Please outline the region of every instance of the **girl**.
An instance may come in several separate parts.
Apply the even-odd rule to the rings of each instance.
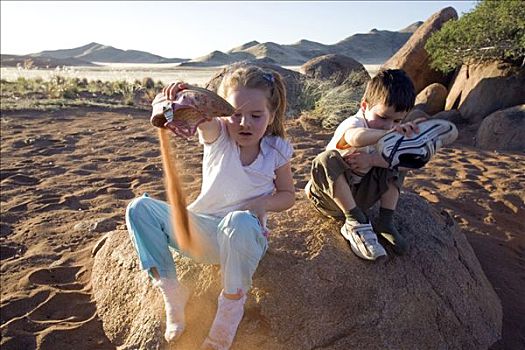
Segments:
[[[218,308],[214,321],[207,337],[202,345],[203,349],[229,349],[243,315],[246,295],[251,286],[253,273],[267,248],[266,212],[286,210],[294,204],[295,198],[290,161],[293,151],[291,144],[284,139],[284,115],[286,108],[286,93],[282,78],[277,72],[267,71],[253,65],[237,64],[226,70],[218,93],[236,109],[232,116],[212,119],[199,125],[198,132],[199,142],[204,146],[202,189],[196,200],[187,207],[190,222],[200,242],[204,243],[202,262],[221,264],[223,289],[218,298]],[[139,257],[141,268],[147,271],[162,294],[165,303],[166,323],[165,337],[168,342],[176,340],[182,333],[185,325],[184,310],[188,295],[186,289],[178,282],[175,267],[169,247],[179,251],[176,242],[171,239],[170,209],[168,204],[144,195],[133,200],[128,206],[126,214],[126,223]],[[163,92],[168,99],[173,100],[177,92],[185,88],[184,84],[170,84]]]

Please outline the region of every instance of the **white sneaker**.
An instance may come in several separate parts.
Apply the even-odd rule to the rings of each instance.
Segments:
[[[347,239],[350,243],[352,251],[359,257],[368,260],[375,260],[381,257],[386,257],[387,254],[383,246],[378,242],[376,233],[374,232],[371,223],[361,224],[356,221],[350,220],[347,219],[341,229],[341,233],[345,239]]]
[[[388,162],[390,170],[399,167],[417,169],[423,167],[436,153],[441,148],[454,142],[458,136],[458,131],[455,125],[449,121],[438,119],[432,119],[418,123],[419,133],[415,134],[409,138],[398,132],[392,131],[386,134],[377,142],[376,147],[378,153]]]
[[[307,198],[311,198],[310,197],[312,182],[310,179],[305,186],[304,191],[307,197]]]

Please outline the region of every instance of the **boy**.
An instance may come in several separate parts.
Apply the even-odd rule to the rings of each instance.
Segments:
[[[412,108],[415,101],[415,90],[412,82],[403,70],[382,70],[368,84],[363,97],[360,110],[353,116],[348,118],[339,125],[325,151],[318,155],[313,161],[310,180],[305,188],[306,195],[322,214],[332,217],[345,217],[345,222],[340,232],[350,243],[355,254],[363,259],[374,260],[386,256],[386,251],[377,240],[377,231],[390,243],[397,254],[404,254],[408,247],[406,241],[393,225],[393,217],[404,175],[397,170],[388,170],[388,164],[375,150],[376,142],[388,132],[394,130],[409,137],[420,131],[417,125],[418,120],[402,124],[401,122]],[[373,229],[365,211],[380,200],[379,218]]]

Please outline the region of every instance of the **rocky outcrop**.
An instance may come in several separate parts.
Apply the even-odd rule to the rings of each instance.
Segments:
[[[500,301],[485,276],[471,247],[451,217],[445,212],[439,213],[418,195],[404,193],[401,197],[395,223],[412,246],[406,256],[395,256],[388,248],[389,258],[383,263],[364,261],[355,256],[339,233],[340,223],[322,217],[303,199],[291,210],[272,216],[270,226],[274,228],[270,237],[270,247],[254,277],[254,283],[233,349],[442,349],[486,349],[500,337],[502,317]],[[138,271],[138,262],[126,231],[113,231],[95,255],[92,276],[93,293],[106,335],[115,345],[125,349],[136,348],[154,349],[161,346],[164,323],[160,296],[148,282],[145,274]],[[204,339],[213,319],[216,308],[216,298],[220,290],[218,270],[213,266],[198,264],[176,255],[179,277],[193,292],[186,310],[188,328],[177,344],[177,349],[196,349]]]
[[[423,23],[414,33],[410,38],[388,61],[383,64],[382,68],[397,68],[405,70],[412,80],[416,89],[416,93],[418,93],[427,86],[433,83],[440,83],[447,86],[450,77],[430,68],[430,58],[424,47],[428,39],[432,34],[440,29],[444,23],[450,20],[456,20],[458,17],[456,10],[451,7],[447,7],[434,14]]]
[[[476,146],[484,149],[491,150],[525,151],[525,105],[521,105],[497,111],[491,114],[484,119],[478,129],[475,142]]]
[[[433,115],[439,112],[444,110],[446,98],[448,93],[447,88],[441,84],[437,83],[433,83],[422,90],[416,97],[415,104],[415,108],[421,110],[429,115]]]
[[[272,70],[278,72],[284,79],[287,95],[287,110],[286,114],[289,116],[293,116],[297,114],[300,109],[299,102],[299,96],[302,90],[301,75],[300,73],[282,67],[276,64],[269,63],[262,60],[254,60],[252,61],[248,61],[248,63],[256,65],[266,70]],[[206,87],[216,93],[225,73],[229,67],[225,67],[217,72],[210,80],[207,84]]]
[[[362,64],[350,57],[337,54],[328,54],[310,60],[300,67],[300,72],[302,73],[308,78],[312,79],[327,80],[331,80],[335,85],[339,85],[345,81],[351,73],[359,74],[363,74],[370,78],[369,74]]]
[[[461,113],[463,117],[471,123],[477,123],[490,114],[496,111],[518,105],[525,104],[525,95],[524,91],[525,83],[525,69],[506,63],[494,62],[471,65],[465,65],[460,68],[453,80],[446,101],[445,110],[458,109]]]

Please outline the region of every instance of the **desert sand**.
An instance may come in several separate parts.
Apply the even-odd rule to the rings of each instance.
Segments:
[[[1,113],[1,319],[2,349],[115,349],[105,335],[93,301],[90,280],[92,261],[91,250],[103,234],[114,229],[125,229],[124,212],[129,200],[146,192],[154,197],[165,199],[160,155],[156,131],[148,122],[148,111],[83,108],[46,112],[25,111]],[[407,191],[418,193],[438,209],[448,211],[462,228],[503,305],[503,339],[491,349],[525,349],[525,254],[525,174],[525,157],[524,153],[483,151],[472,147],[472,129],[461,127],[459,140],[441,151],[424,169],[410,172],[405,183]],[[287,121],[287,129],[295,149],[292,161],[297,198],[296,207],[307,212],[314,211],[301,191],[308,178],[310,161],[326,146],[331,134],[299,119]],[[196,140],[174,139],[182,169],[181,176],[190,201],[197,196],[200,188],[202,151]]]

